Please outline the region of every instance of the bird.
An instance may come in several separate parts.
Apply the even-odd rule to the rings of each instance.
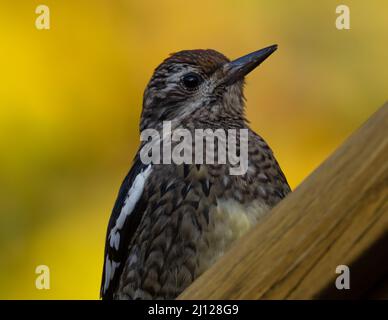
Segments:
[[[292,191],[275,157],[272,150],[262,137],[253,131],[245,114],[246,100],[244,96],[245,77],[278,49],[276,44],[232,60],[214,49],[183,50],[172,54],[156,68],[144,92],[142,110],[140,118],[140,132],[150,129],[160,133],[165,122],[169,120],[173,129],[182,128],[192,133],[197,129],[226,130],[236,130],[238,136],[241,129],[247,131],[247,168],[243,174],[231,174],[230,170],[233,166],[229,159],[224,163],[191,162],[177,163],[143,163],[141,153],[147,142],[141,142],[128,173],[122,183],[109,220],[106,237],[100,296],[103,300],[175,299],[197,278],[217,261],[230,248],[233,243],[255,225],[279,202]],[[217,147],[205,145],[203,151],[207,153],[217,151]],[[237,139],[237,154],[242,151],[241,141]]]

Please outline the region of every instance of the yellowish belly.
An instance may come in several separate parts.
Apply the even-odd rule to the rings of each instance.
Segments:
[[[203,234],[203,238],[200,245],[199,252],[200,256],[199,263],[199,274],[201,273],[211,266],[216,260],[226,252],[233,242],[242,236],[267,212],[269,208],[261,202],[257,201],[247,205],[243,205],[234,200],[227,200],[219,199],[217,202],[217,207],[213,208],[210,217],[209,228],[207,232]]]

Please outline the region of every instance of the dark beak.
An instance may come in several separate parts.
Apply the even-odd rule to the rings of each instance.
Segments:
[[[245,75],[246,75],[258,66],[272,54],[277,49],[277,45],[273,45],[251,53],[230,62],[224,65],[224,70],[225,76],[223,82],[226,85],[230,85],[234,83],[239,80],[243,79]]]

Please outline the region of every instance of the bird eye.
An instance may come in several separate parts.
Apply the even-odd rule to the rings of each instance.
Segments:
[[[185,87],[190,90],[194,90],[195,89],[202,83],[203,79],[201,76],[195,73],[189,73],[185,75],[184,75],[182,79],[182,82]]]

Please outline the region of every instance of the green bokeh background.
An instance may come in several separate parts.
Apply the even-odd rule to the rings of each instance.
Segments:
[[[213,48],[233,58],[275,43],[279,43],[279,50],[248,78],[246,87],[247,113],[253,129],[262,135],[272,147],[293,189],[387,99],[388,70],[387,65],[388,1],[375,1],[279,1],[230,0],[196,1],[168,0],[162,1],[99,0],[95,1],[48,0],[44,1],[7,1],[0,3],[0,82],[0,299],[56,299],[98,299],[106,226],[118,188],[129,167],[139,141],[138,126],[143,90],[154,69],[168,54],[182,49]],[[51,11],[51,30],[35,29],[35,7],[40,4],[48,5]],[[335,9],[341,3],[350,7],[351,30],[338,31],[335,27]],[[35,267],[42,264],[49,265],[51,273],[51,290],[35,289]]]

